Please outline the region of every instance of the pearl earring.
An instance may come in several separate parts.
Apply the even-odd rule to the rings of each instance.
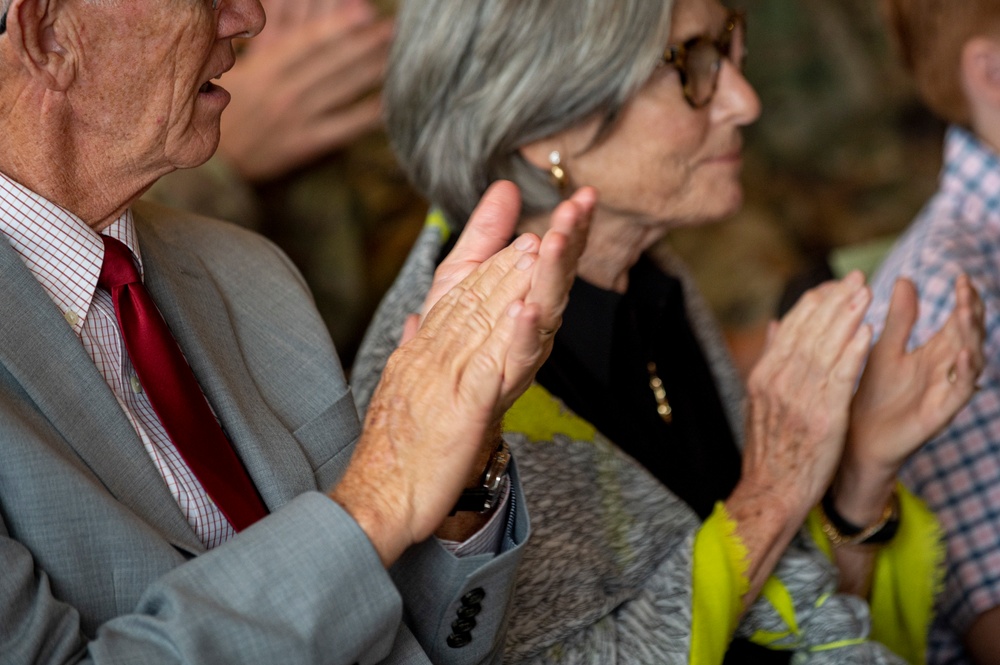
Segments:
[[[564,195],[569,187],[569,178],[565,170],[561,164],[561,155],[558,150],[554,150],[549,154],[550,168],[550,172],[552,179],[553,185],[559,190],[560,194]]]

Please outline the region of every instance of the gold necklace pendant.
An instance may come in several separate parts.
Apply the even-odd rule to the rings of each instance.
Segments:
[[[663,421],[668,424],[672,422],[672,408],[667,398],[663,383],[657,373],[657,367],[655,363],[651,361],[647,363],[647,368],[650,377],[649,382],[649,386],[653,393],[657,406],[657,412]]]

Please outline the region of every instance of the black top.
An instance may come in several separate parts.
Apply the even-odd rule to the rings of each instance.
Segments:
[[[562,325],[555,338],[552,354],[537,376],[537,381],[649,470],[704,520],[712,513],[715,502],[727,499],[739,480],[741,459],[709,366],[688,320],[681,281],[660,271],[650,260],[644,257],[630,270],[628,291],[623,295],[601,289],[579,279],[574,283]],[[790,654],[770,651],[736,639],[727,654],[725,663],[788,663]],[[654,361],[672,409],[672,423],[666,423],[657,412],[657,402],[650,387],[647,362]]]
[[[703,519],[711,515],[715,502],[728,498],[740,476],[740,456],[708,364],[689,324],[681,282],[659,271],[648,259],[641,259],[630,272],[628,292],[623,295],[600,289],[580,279],[576,281],[550,358],[538,374],[538,381],[649,470]],[[654,361],[673,412],[669,425],[658,414],[647,365]]]

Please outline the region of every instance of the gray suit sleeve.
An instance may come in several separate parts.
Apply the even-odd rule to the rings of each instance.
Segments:
[[[402,608],[400,596],[364,533],[344,511],[322,494],[310,492],[241,534],[236,540],[179,566],[150,585],[133,613],[117,617],[99,627],[93,639],[87,640],[80,631],[77,610],[57,600],[58,590],[51,589],[45,574],[37,570],[28,551],[3,532],[0,544],[4,573],[0,578],[0,660],[8,664],[119,663],[210,663],[214,665],[258,663],[377,663],[389,656],[395,642],[412,639],[399,634]]]
[[[529,518],[522,498],[523,494],[515,462],[510,469],[512,488],[508,518],[500,553],[461,557],[453,556],[434,538],[409,549],[392,568],[391,574],[403,596],[405,622],[415,634],[432,662],[447,665],[470,665],[478,663],[499,663],[502,657],[516,573],[529,533]]]

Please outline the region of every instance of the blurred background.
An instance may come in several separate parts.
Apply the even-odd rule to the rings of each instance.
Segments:
[[[763,101],[761,120],[747,130],[744,175],[746,202],[742,213],[724,224],[674,234],[668,241],[688,262],[723,325],[740,368],[745,371],[758,355],[769,319],[781,308],[783,294],[787,299],[830,269],[838,275],[847,267],[872,268],[894,237],[907,225],[936,188],[944,127],[922,107],[884,32],[877,1],[868,0],[746,0],[749,52],[746,74]]]
[[[923,110],[884,33],[877,2],[870,0],[744,0],[748,16],[749,52],[746,74],[763,100],[763,116],[747,133],[745,161],[746,207],[736,218],[715,226],[675,233],[666,242],[687,260],[719,318],[742,371],[750,367],[760,351],[767,322],[806,285],[851,265],[869,269],[935,189],[944,127]],[[190,208],[251,227],[274,239],[301,268],[348,367],[367,322],[398,269],[423,222],[426,204],[407,187],[375,118],[262,176],[235,167],[224,151],[204,167],[163,179],[149,195],[169,204]],[[327,62],[345,52],[354,54],[344,67],[359,72],[364,63],[384,58],[387,41],[370,36],[379,18],[344,18],[340,36],[325,43],[298,33],[318,24],[315,17],[280,20],[281,12],[294,12],[299,0],[262,0],[271,18],[263,36],[249,43],[238,67],[248,68],[253,48],[275,48],[283,37],[289,51],[314,42],[313,50],[297,57]],[[326,114],[347,113],[376,97],[380,74],[358,81]],[[393,0],[326,0],[330,7],[367,9],[384,20],[393,15]],[[270,88],[259,84],[248,111],[240,126],[265,113]],[[235,95],[235,70],[224,79]],[[332,72],[316,72],[316,87]],[[303,65],[290,60],[289,72],[298,72]],[[281,59],[269,54],[259,60],[272,63]],[[238,113],[235,99],[226,116]]]

